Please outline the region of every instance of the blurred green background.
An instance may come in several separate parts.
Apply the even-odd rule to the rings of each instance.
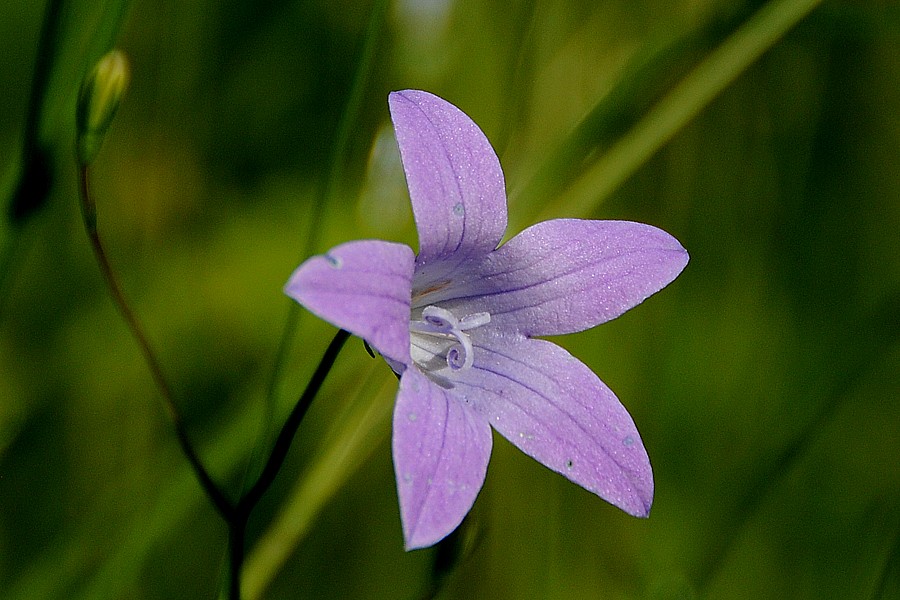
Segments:
[[[349,239],[372,236],[416,244],[408,201],[389,125],[386,96],[391,89],[426,88],[459,106],[482,127],[500,154],[510,194],[511,234],[538,219],[572,216],[642,220],[674,233],[692,255],[687,269],[669,288],[613,323],[559,340],[608,383],[635,417],[654,466],[657,497],[649,520],[633,519],[532,461],[497,436],[488,478],[465,529],[462,555],[435,574],[436,549],[404,553],[388,441],[395,382],[388,369],[351,340],[300,430],[284,470],[251,519],[245,580],[249,598],[421,598],[436,584],[438,598],[899,598],[900,592],[900,14],[897,2],[656,0],[141,1],[54,1],[45,94],[31,94],[45,2],[6,0],[0,9],[0,253],[0,598],[213,598],[219,594],[225,565],[226,528],[203,495],[181,455],[146,366],[107,294],[80,222],[72,147],[75,98],[83,73],[114,43],[132,59],[132,84],[91,173],[102,237],[131,304],[145,323],[199,453],[234,496],[301,391],[334,329],[291,307],[280,288],[303,257]],[[272,377],[286,326],[284,369]],[[32,175],[24,195],[14,193],[26,167]]]

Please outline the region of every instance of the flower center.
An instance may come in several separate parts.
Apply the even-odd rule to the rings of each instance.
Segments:
[[[448,310],[434,305],[430,305],[422,309],[420,320],[410,320],[411,344],[411,353],[414,361],[427,372],[435,370],[440,366],[433,361],[438,357],[444,357],[449,368],[454,371],[469,369],[474,361],[474,350],[469,336],[466,332],[490,322],[490,313],[484,312],[471,314],[459,319]]]

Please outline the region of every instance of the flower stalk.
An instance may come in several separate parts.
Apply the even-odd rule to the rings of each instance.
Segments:
[[[227,520],[233,511],[231,503],[211,477],[204,466],[191,443],[180,412],[175,403],[171,388],[164,374],[158,358],[140,321],[123,294],[121,286],[106,253],[97,228],[96,207],[90,191],[88,165],[81,165],[79,169],[79,181],[80,201],[85,229],[91,244],[94,255],[111,297],[119,312],[136,341],[157,387],[160,391],[164,409],[172,425],[182,451],[189,462],[206,494],[218,512]]]
[[[229,537],[229,599],[236,600],[241,598],[241,572],[245,556],[246,528],[252,511],[273,483],[284,462],[297,431],[350,334],[340,329],[331,342],[303,392],[283,425],[261,473],[255,482],[234,504],[213,480],[192,445],[182,417],[156,354],[142,325],[123,294],[121,286],[109,261],[97,229],[96,206],[90,191],[88,165],[79,167],[79,181],[80,201],[85,229],[102,275],[112,298],[138,345],[162,398],[165,411],[172,425],[181,448],[205,493],[228,527]]]
[[[306,387],[282,427],[262,471],[256,481],[241,497],[228,519],[229,525],[229,552],[230,574],[229,596],[230,600],[239,600],[241,596],[241,589],[240,577],[245,557],[244,548],[246,527],[252,511],[271,486],[283,464],[293,440],[301,423],[350,334],[344,330],[339,330],[329,345]]]
[[[115,74],[121,68],[111,64],[108,69],[95,70],[85,84],[79,116],[79,135],[77,148],[79,197],[84,226],[97,262],[111,297],[138,345],[162,398],[163,406],[172,425],[181,448],[205,493],[228,527],[229,599],[239,600],[241,596],[241,572],[245,556],[246,529],[250,514],[274,481],[284,462],[296,432],[350,334],[343,330],[338,331],[282,428],[258,478],[235,504],[230,500],[212,478],[193,446],[158,358],[140,321],[128,302],[109,260],[98,231],[96,203],[91,192],[89,164],[96,155],[122,94],[125,81]],[[90,152],[85,153],[86,143],[90,144]]]

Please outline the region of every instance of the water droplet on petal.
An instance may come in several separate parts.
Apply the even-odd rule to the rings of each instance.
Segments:
[[[626,447],[631,446],[634,444],[634,440],[632,436],[628,435],[630,436],[626,436],[623,440],[623,443]]]
[[[408,419],[411,423],[412,422],[416,421],[418,417],[417,413],[413,412],[409,412],[411,413],[408,413]]]
[[[403,481],[406,483],[412,483],[413,479],[413,475],[409,473],[405,473],[403,476]]]
[[[454,205],[453,209],[453,213],[457,216],[461,216],[460,217],[464,215],[465,211],[464,205],[460,202],[458,202]]]
[[[342,266],[342,261],[339,257],[329,254],[325,254],[324,257],[327,262],[329,266],[335,269],[340,269]]]
[[[574,465],[574,462],[570,459],[566,461],[566,468],[570,470],[573,469]]]

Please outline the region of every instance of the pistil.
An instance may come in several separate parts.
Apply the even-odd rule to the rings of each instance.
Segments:
[[[429,305],[422,310],[421,320],[410,320],[411,346],[422,350],[433,357],[439,354],[425,349],[432,345],[427,343],[416,344],[416,340],[411,339],[417,335],[426,336],[432,340],[446,341],[446,345],[442,344],[441,350],[446,359],[447,365],[454,371],[469,369],[474,364],[474,350],[470,337],[466,332],[486,324],[490,322],[490,314],[485,312],[471,314],[459,319],[448,310],[435,305]],[[428,370],[423,361],[417,361],[423,369]]]

